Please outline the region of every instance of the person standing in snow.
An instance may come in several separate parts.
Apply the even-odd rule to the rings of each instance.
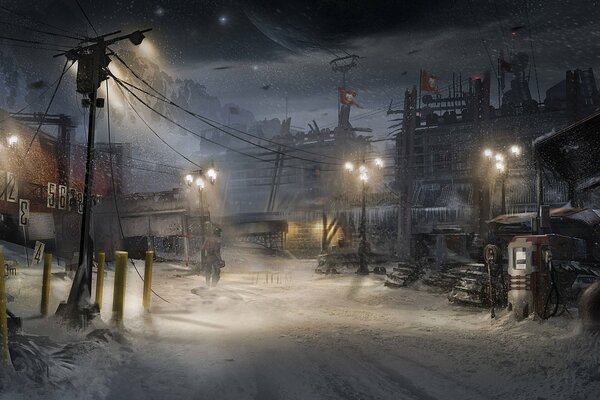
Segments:
[[[220,269],[226,265],[221,258],[221,231],[219,228],[215,228],[210,236],[205,241],[202,247],[201,256],[203,261],[207,287],[215,287],[220,279]]]

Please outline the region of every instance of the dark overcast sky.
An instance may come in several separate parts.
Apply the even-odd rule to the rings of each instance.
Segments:
[[[282,116],[287,96],[294,124],[305,126],[305,122],[315,119],[326,125],[335,121],[336,91],[340,78],[331,72],[328,63],[334,53],[352,52],[365,57],[349,77],[350,85],[359,92],[359,101],[367,111],[386,105],[391,98],[401,98],[403,89],[418,82],[418,70],[425,67],[448,81],[454,71],[470,76],[491,67],[486,47],[494,61],[507,44],[512,26],[525,26],[515,43],[518,49],[530,51],[527,30],[531,28],[542,96],[546,88],[564,78],[564,70],[571,68],[594,68],[599,73],[600,46],[599,7],[595,0],[547,0],[529,1],[529,8],[524,0],[424,0],[420,1],[364,0],[294,0],[290,1],[256,0],[239,1],[133,0],[96,1],[79,0],[100,32],[151,27],[155,30],[147,36],[157,50],[155,60],[174,75],[195,78],[224,101],[235,101],[255,113],[258,118]],[[36,17],[73,31],[92,34],[73,0],[3,0],[2,4],[22,12],[32,12]],[[387,124],[380,114],[373,118],[366,118],[355,124],[380,128]],[[37,55],[40,61],[52,62],[46,53]],[[270,85],[270,91],[261,90],[263,85]],[[219,65],[232,68],[215,70]]]

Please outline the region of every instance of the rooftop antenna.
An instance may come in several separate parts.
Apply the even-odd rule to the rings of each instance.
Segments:
[[[337,57],[330,61],[330,66],[334,72],[342,74],[342,88],[346,88],[346,74],[358,65],[358,61],[361,57],[355,54],[349,54],[342,57]],[[342,126],[341,108],[340,101],[338,97],[338,126]]]
[[[338,57],[330,61],[331,69],[335,72],[342,72],[342,87],[346,87],[346,73],[358,65],[358,60],[363,57],[354,54],[350,54],[342,57]]]

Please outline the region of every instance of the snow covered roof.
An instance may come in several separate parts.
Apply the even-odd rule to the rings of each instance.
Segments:
[[[600,176],[600,160],[598,156],[600,152],[600,111],[557,132],[552,132],[539,138],[534,142],[535,150],[539,158],[545,165],[558,173],[563,179],[576,185],[578,190],[586,190],[598,185],[600,181],[594,178]]]
[[[556,208],[550,210],[550,216],[553,218],[565,218],[577,220],[584,222],[590,225],[600,225],[600,210],[596,210],[587,208]],[[490,224],[509,225],[524,224],[529,224],[532,218],[536,216],[536,213],[533,212],[529,213],[524,213],[505,215],[501,215],[487,222]]]

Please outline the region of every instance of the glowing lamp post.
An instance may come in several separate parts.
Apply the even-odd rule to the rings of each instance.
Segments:
[[[17,135],[13,134],[14,135],[10,135],[7,139],[7,143],[9,148],[16,148],[16,147],[18,143],[19,139]]]
[[[188,187],[196,186],[198,192],[200,216],[201,234],[201,242],[204,243],[206,234],[205,229],[203,192],[206,186],[205,176],[213,186],[215,184],[217,177],[217,172],[213,165],[205,173],[201,170],[194,173],[185,175],[184,180]],[[186,227],[185,237],[186,259],[189,258],[188,242],[187,233],[187,229]]]
[[[489,148],[484,150],[483,155],[490,163],[493,163],[495,171],[501,179],[501,214],[506,214],[506,181],[510,172],[510,162],[511,158],[519,158],[522,154],[522,148],[517,145],[511,145],[508,152],[497,152]]]
[[[217,176],[217,173],[215,169],[211,167],[207,172],[207,175],[212,185],[213,184],[214,184],[216,180]]]
[[[352,173],[354,171],[354,167],[353,163],[349,162],[346,162],[344,167],[347,173]]]
[[[369,274],[367,259],[367,254],[369,251],[369,244],[367,240],[366,219],[366,200],[367,184],[369,180],[369,169],[364,163],[359,166],[358,171],[358,178],[362,186],[361,210],[359,232],[360,241],[358,249],[359,262],[359,266],[356,274],[365,275]],[[346,162],[344,165],[345,170],[351,175],[354,171],[354,165],[350,162]],[[380,170],[384,167],[383,159],[377,158],[374,161],[375,167]]]

